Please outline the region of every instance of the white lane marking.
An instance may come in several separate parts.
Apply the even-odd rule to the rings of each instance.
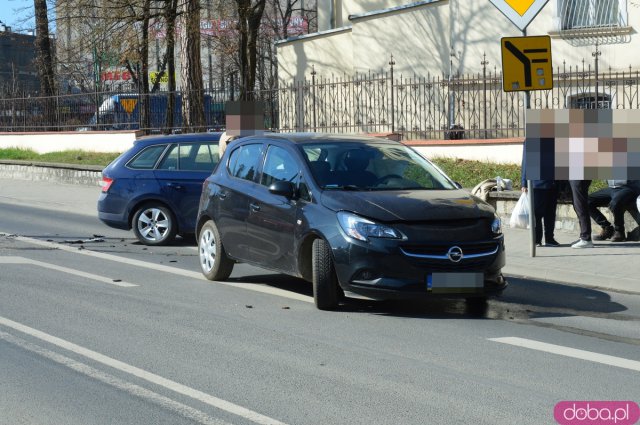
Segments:
[[[640,372],[640,361],[636,361],[618,357],[562,346],[516,337],[505,337],[501,338],[488,338],[491,341],[530,349],[559,355],[608,365]]]
[[[222,420],[213,418],[203,412],[135,384],[127,382],[112,375],[101,371],[92,367],[32,343],[26,341],[11,334],[0,331],[0,338],[23,349],[37,354],[73,370],[86,376],[116,388],[129,394],[146,400],[158,405],[162,408],[171,412],[182,416],[197,423],[205,425],[229,425],[229,423]]]
[[[267,425],[286,425],[281,422],[225,400],[213,396],[144,370],[117,360],[67,341],[0,316],[0,324],[46,342],[110,367],[163,387],[214,407],[247,419],[258,424]]]
[[[77,276],[86,278],[121,287],[137,287],[139,285],[113,279],[85,272],[78,270],[30,259],[22,257],[15,257],[9,256],[7,257],[0,257],[0,264],[28,264]]]
[[[105,253],[92,251],[87,249],[81,250],[77,248],[53,242],[46,241],[20,236],[18,236],[13,239],[23,242],[78,254],[85,255],[126,264],[181,276],[199,280],[208,280],[199,272],[185,270],[173,267],[136,260]],[[216,284],[224,285],[282,297],[309,303],[313,303],[313,298],[308,296],[264,285],[235,282],[224,282],[216,281]]]

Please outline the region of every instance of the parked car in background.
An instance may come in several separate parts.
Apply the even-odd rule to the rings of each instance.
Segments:
[[[230,276],[235,262],[243,262],[304,278],[312,282],[315,305],[321,309],[335,309],[344,293],[354,293],[377,299],[401,298],[410,299],[443,295],[477,300],[502,291],[508,285],[500,270],[505,264],[505,249],[500,220],[490,205],[462,190],[436,166],[402,143],[366,137],[304,134],[274,134],[240,139],[228,147],[215,171],[204,183],[197,224],[200,265],[203,273],[209,280],[224,280]]]
[[[139,241],[146,245],[164,245],[173,241],[176,235],[193,234],[203,182],[212,172],[219,160],[218,142],[222,133],[189,134],[151,137],[138,140],[131,149],[121,155],[105,168],[102,173],[102,189],[97,206],[99,219],[109,226],[127,230],[132,229]]]

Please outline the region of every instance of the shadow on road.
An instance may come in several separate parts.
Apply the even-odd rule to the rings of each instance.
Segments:
[[[627,307],[611,300],[610,295],[600,290],[518,278],[510,278],[508,287],[502,296],[489,299],[487,303],[476,300],[469,302],[462,299],[440,297],[428,300],[378,301],[348,298],[340,305],[339,312],[372,314],[431,319],[499,319],[512,320],[542,317],[576,315],[599,316],[626,311]],[[313,293],[311,283],[303,280],[280,274],[265,274],[230,278],[228,281],[262,284],[312,297]]]

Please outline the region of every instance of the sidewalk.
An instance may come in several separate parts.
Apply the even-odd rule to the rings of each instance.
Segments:
[[[530,257],[530,238],[528,230],[504,228],[507,253],[507,264],[503,271],[506,275],[609,290],[640,293],[640,242],[613,243],[609,242],[595,242],[595,247],[587,249],[571,249],[570,244],[578,238],[577,233],[558,231],[555,237],[564,246],[558,247],[536,247],[536,257]],[[0,179],[0,202],[10,203],[96,216],[96,204],[101,188],[42,181]]]
[[[600,289],[640,293],[640,246],[640,242],[622,242],[618,243],[594,241],[594,248],[572,249],[570,245],[578,239],[578,232],[573,233],[556,231],[555,239],[563,245],[559,247],[536,247],[536,257],[530,257],[531,242],[528,230],[506,228],[504,230],[507,255],[507,264],[503,271],[508,276],[523,277]],[[598,226],[594,224],[593,229],[597,230]]]

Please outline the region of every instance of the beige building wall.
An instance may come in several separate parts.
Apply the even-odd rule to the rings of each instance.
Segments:
[[[364,1],[338,0],[317,0],[317,7],[318,31],[324,31],[349,25],[349,15],[360,14],[390,8],[397,7],[406,4],[406,0],[368,0]]]
[[[500,38],[505,37],[515,37],[522,36],[522,32],[514,25],[496,8],[488,2],[470,1],[459,1],[454,9],[454,26],[452,44],[457,71],[462,73],[477,72],[481,69],[482,54],[486,53],[490,68],[497,66],[500,71],[502,62]],[[553,65],[554,69],[565,61],[567,66],[581,66],[583,58],[586,66],[595,64],[592,54],[595,50],[595,43],[583,37],[570,40],[564,39],[559,27],[557,0],[550,0],[526,30],[528,36],[551,35]],[[627,22],[630,27],[621,30],[619,35],[601,38],[598,50],[602,53],[599,57],[599,66],[601,71],[609,68],[627,71],[630,65],[635,69],[640,68],[640,55],[629,54],[629,52],[640,52],[640,36],[636,35],[640,28],[640,7],[627,7]]]
[[[441,0],[399,10],[381,10],[409,4],[406,0],[318,0],[319,28],[329,24],[328,12],[334,11],[337,25],[351,29],[279,44],[278,49],[281,82],[310,73],[311,64],[315,65],[316,73],[323,75],[387,71],[390,54],[394,56],[396,75],[443,76],[481,72],[484,53],[490,70],[501,70],[501,37],[521,36],[522,32],[487,0]],[[565,40],[559,30],[558,0],[550,0],[527,29],[527,35],[551,35],[554,70],[565,62],[567,66],[582,66],[582,60],[593,68],[595,45],[584,38]],[[640,69],[640,47],[640,7],[627,4],[627,28],[623,28],[618,35],[600,39],[599,67],[602,72],[610,67],[614,70]]]
[[[448,2],[438,2],[429,5],[355,19],[353,21],[352,39],[354,44],[353,51],[354,55],[353,60],[355,72],[363,73],[370,71],[378,72],[389,70],[389,64],[392,54],[395,63],[394,72],[398,75],[411,76],[415,75],[424,76],[428,74],[440,76],[449,72],[449,11]]]
[[[349,75],[353,75],[353,46],[351,28],[341,29],[311,36],[305,36],[296,40],[282,44],[278,49],[278,61],[279,65],[278,72],[280,83],[285,85],[293,81],[298,81],[311,78],[312,65],[318,74],[325,77]]]

